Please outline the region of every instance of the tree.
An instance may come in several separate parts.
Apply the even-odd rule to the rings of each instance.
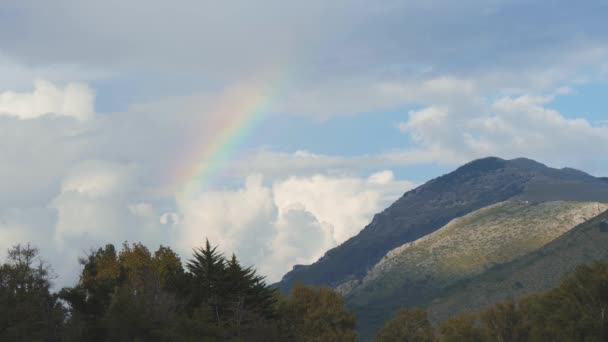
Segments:
[[[104,247],[92,252],[85,258],[80,259],[79,263],[83,266],[78,283],[72,288],[63,288],[58,295],[70,306],[70,318],[68,322],[67,339],[72,340],[106,341],[108,332],[104,317],[112,301],[112,296],[122,280],[121,275],[120,262],[115,248],[111,243]]]
[[[61,326],[65,316],[65,311],[59,302],[57,296],[50,293],[51,281],[51,271],[49,266],[39,258],[39,251],[29,245],[17,245],[9,249],[7,260],[0,268],[0,340],[7,341],[56,341],[60,340]]]
[[[529,334],[529,326],[523,313],[518,303],[512,300],[497,304],[481,313],[480,319],[485,329],[487,336],[493,340],[499,342],[511,342],[526,341]]]
[[[430,342],[434,340],[434,333],[431,325],[428,319],[426,312],[420,309],[402,309],[397,312],[396,316],[385,324],[378,333],[375,340],[378,342]]]
[[[223,301],[221,288],[224,284],[226,267],[224,257],[217,251],[217,247],[211,247],[210,243],[207,239],[204,248],[198,248],[194,250],[193,258],[188,261],[186,265],[192,276],[192,304],[194,308],[207,304],[211,306],[214,316],[216,325],[219,327],[222,323],[222,311]]]
[[[439,341],[444,342],[457,342],[461,341],[476,342],[484,342],[483,333],[480,328],[476,326],[476,315],[473,314],[461,313],[439,324],[438,328],[439,334]]]
[[[222,330],[225,338],[239,338],[245,333],[249,334],[247,339],[251,339],[251,331],[261,326],[268,327],[276,314],[276,300],[275,291],[266,284],[263,277],[257,274],[252,267],[242,267],[234,254],[228,261],[217,251],[217,247],[212,247],[211,243],[207,240],[204,247],[195,249],[192,258],[185,264],[188,270],[191,293],[190,300],[190,310],[211,313],[213,323]]]
[[[151,266],[159,277],[160,284],[163,289],[170,292],[178,294],[185,287],[185,275],[181,260],[179,256],[174,251],[167,247],[161,245],[154,255],[151,261]]]
[[[86,258],[81,260],[83,267],[79,282],[74,287],[62,289],[61,296],[69,304],[71,313],[67,331],[66,340],[117,341],[152,340],[163,340],[162,336],[171,334],[178,323],[181,303],[177,296],[184,290],[177,287],[183,276],[183,269],[177,255],[167,247],[160,247],[153,257],[147,247],[139,243],[129,244],[125,243],[118,254],[113,245],[108,245],[92,253]]]
[[[279,306],[279,314],[282,320],[282,337],[291,341],[314,342],[333,342],[356,341],[355,324],[355,316],[347,310],[344,300],[340,295],[331,289],[323,287],[317,288],[296,284],[292,289],[290,296],[282,300]]]
[[[608,341],[608,263],[596,263],[591,265],[584,265],[580,266],[564,278],[560,286],[548,292],[527,297],[520,301],[522,308],[526,315],[530,325],[530,341],[540,341],[550,339],[557,340]]]

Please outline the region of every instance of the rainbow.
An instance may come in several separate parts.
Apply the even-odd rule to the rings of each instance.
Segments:
[[[209,111],[204,113],[197,127],[193,129],[194,142],[190,144],[188,152],[177,163],[178,167],[175,171],[173,178],[177,179],[176,188],[178,198],[185,199],[208,189],[214,179],[222,174],[230,163],[238,149],[252,134],[255,129],[262,123],[269,108],[271,98],[276,94],[276,82],[256,82],[238,85],[224,90]]]

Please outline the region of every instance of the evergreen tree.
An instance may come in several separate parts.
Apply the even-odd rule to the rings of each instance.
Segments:
[[[206,240],[205,247],[194,249],[193,258],[187,262],[187,267],[192,276],[192,305],[196,308],[208,304],[211,308],[214,315],[215,322],[218,327],[222,325],[222,306],[224,301],[222,287],[225,283],[225,277],[226,265],[224,257],[217,251],[217,247],[211,247],[210,241]]]

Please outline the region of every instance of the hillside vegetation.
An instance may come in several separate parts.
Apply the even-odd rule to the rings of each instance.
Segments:
[[[371,269],[361,282],[344,284],[338,288],[342,293],[346,294],[349,302],[359,315],[360,326],[364,332],[375,327],[396,309],[402,306],[425,305],[445,289],[465,279],[479,275],[497,265],[503,264],[537,250],[569,231],[576,226],[599,215],[608,209],[608,204],[596,202],[567,202],[563,201],[536,203],[531,203],[524,201],[506,201],[479,210],[454,220],[435,232],[413,242],[405,244],[391,251],[376,265]]]
[[[566,275],[550,290],[521,298],[517,300],[509,300],[495,304],[481,311],[455,315],[433,326],[424,310],[418,309],[402,309],[390,320],[386,323],[376,336],[375,342],[394,342],[398,341],[411,342],[431,341],[446,342],[506,342],[585,341],[608,341],[608,316],[606,312],[608,301],[606,294],[608,287],[608,263],[597,262],[589,265],[582,265]]]
[[[434,321],[440,321],[459,312],[469,312],[481,310],[497,302],[517,298],[549,289],[555,286],[563,276],[581,264],[608,260],[608,211],[582,224],[538,250],[505,264],[496,266],[480,275],[467,280],[447,289],[442,295],[430,303],[428,307],[430,318]]]

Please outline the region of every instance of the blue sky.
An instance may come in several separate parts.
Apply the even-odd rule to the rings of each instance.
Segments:
[[[8,0],[0,8],[0,164],[0,250],[18,242],[33,242],[55,266],[61,283],[73,281],[76,259],[89,249],[108,242],[141,241],[153,247],[160,244],[174,246],[183,256],[207,237],[275,280],[295,264],[315,262],[324,252],[358,233],[374,215],[408,190],[473,159],[492,155],[505,158],[528,157],[555,167],[574,167],[598,175],[608,175],[608,48],[607,5],[602,0],[585,2],[512,0],[428,1],[418,4],[407,1],[270,1],[220,3],[209,1],[52,1]],[[246,123],[253,113],[264,117],[256,126]]]

